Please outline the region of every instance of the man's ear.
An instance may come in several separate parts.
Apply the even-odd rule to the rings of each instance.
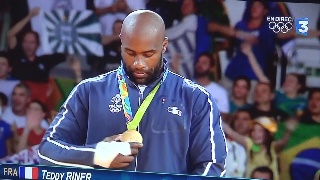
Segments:
[[[168,37],[165,37],[163,42],[162,49],[162,53],[165,53],[168,45]]]

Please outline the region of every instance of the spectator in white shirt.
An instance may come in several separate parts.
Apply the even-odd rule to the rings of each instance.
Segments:
[[[26,85],[22,83],[18,83],[14,88],[12,95],[12,106],[7,107],[4,112],[2,116],[3,120],[5,121],[12,126],[14,126],[14,129],[19,128],[24,128],[26,125],[26,114],[28,105],[31,101],[31,94],[30,90],[27,85]],[[49,125],[48,124],[44,119],[41,123],[41,126],[46,129],[47,129]]]
[[[214,66],[214,62],[211,54],[206,52],[205,52],[201,54],[200,54],[196,62],[195,67],[195,81],[199,84],[207,89],[207,90],[215,100],[217,104],[219,110],[224,121],[228,121],[229,107],[229,101],[227,92],[225,88],[218,84],[210,80],[210,75],[212,72]]]

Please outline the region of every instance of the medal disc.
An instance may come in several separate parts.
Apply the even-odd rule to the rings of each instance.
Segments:
[[[137,142],[142,143],[143,139],[141,134],[138,131],[134,130],[128,130],[124,132],[121,137],[121,141],[124,142]]]

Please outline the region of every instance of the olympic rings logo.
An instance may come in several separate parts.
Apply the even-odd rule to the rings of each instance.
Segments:
[[[293,28],[293,26],[291,22],[269,22],[269,27],[272,31],[273,29],[273,32],[278,33],[281,31],[282,33],[286,33]]]

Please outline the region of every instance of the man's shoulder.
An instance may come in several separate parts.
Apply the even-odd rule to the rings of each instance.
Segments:
[[[77,86],[83,86],[87,84],[90,84],[90,86],[97,86],[102,83],[105,83],[116,80],[115,78],[116,76],[116,72],[118,71],[114,70],[109,72],[108,72],[104,74],[103,74],[93,77],[82,80]]]
[[[12,124],[16,115],[13,113],[12,108],[13,107],[9,106],[7,107],[6,107],[2,115],[2,119],[6,122],[10,124]]]
[[[208,90],[209,88],[211,92],[211,90],[215,93],[221,93],[219,94],[223,93],[227,93],[227,91],[224,87],[219,84],[215,82],[211,82],[207,87],[208,87]]]
[[[171,80],[171,79],[174,80],[181,81],[182,82],[185,78],[186,80],[186,78],[170,70],[169,69],[167,78]]]
[[[5,87],[10,86],[14,86],[19,83],[20,83],[20,80],[15,79],[10,77],[11,78],[8,78],[4,80],[0,80],[0,85],[3,86],[7,86]]]
[[[2,117],[6,117],[11,116],[13,115],[12,108],[11,106],[8,106],[4,109]]]
[[[169,80],[169,84],[174,84],[181,87],[184,91],[189,92],[195,93],[193,92],[197,91],[206,91],[205,88],[196,83],[196,82],[182,76],[173,72],[169,71],[169,76],[167,77]]]

